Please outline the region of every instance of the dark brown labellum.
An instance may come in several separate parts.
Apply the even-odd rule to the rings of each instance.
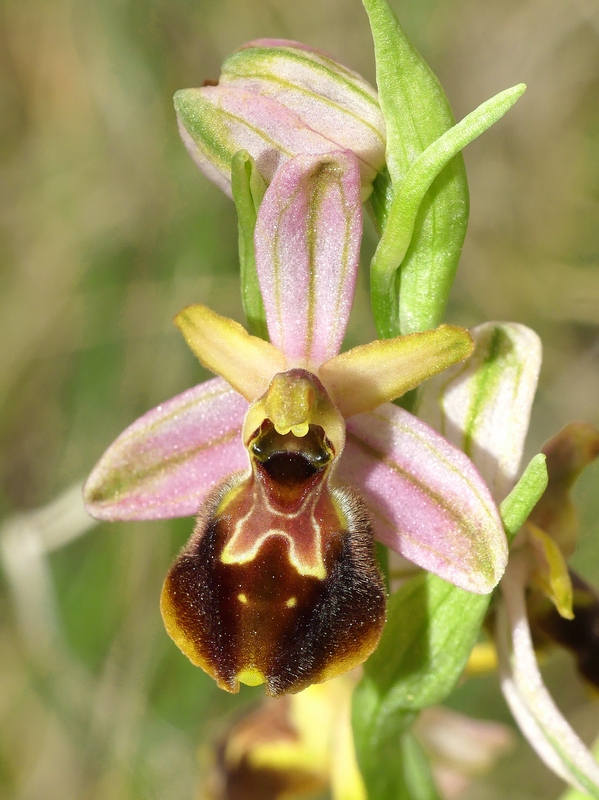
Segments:
[[[274,696],[297,691],[356,667],[372,652],[380,637],[385,617],[385,592],[374,554],[372,531],[363,503],[350,489],[329,487],[329,472],[335,456],[322,428],[311,424],[305,437],[277,433],[267,419],[248,444],[253,471],[229,480],[212,494],[197,522],[194,533],[167,576],[161,604],[167,631],[187,656],[215,678],[220,687],[232,692],[239,691],[239,683],[266,684],[267,693]]]

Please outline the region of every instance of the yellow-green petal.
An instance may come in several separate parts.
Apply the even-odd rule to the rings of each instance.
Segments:
[[[573,619],[573,592],[567,564],[557,544],[547,533],[529,521],[525,526],[529,542],[535,555],[535,564],[531,577],[532,583],[540,588],[553,603],[561,616],[566,619]]]
[[[466,330],[456,326],[442,325],[438,329],[387,340],[374,341],[341,354],[328,361],[319,368],[319,375],[335,403],[345,418],[376,408],[384,403],[397,398],[439,372],[469,356],[473,348],[472,339]]]
[[[203,366],[220,375],[238,392],[250,402],[263,394],[267,389],[274,374],[285,370],[286,366],[285,356],[274,346],[257,337],[252,336],[237,322],[214,312],[204,305],[198,304],[185,307],[174,319],[175,324],[182,332],[190,348],[199,359]]]

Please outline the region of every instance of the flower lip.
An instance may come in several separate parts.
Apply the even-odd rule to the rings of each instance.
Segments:
[[[248,442],[252,471],[225,483],[212,495],[200,515],[192,538],[169,572],[162,594],[163,617],[169,634],[188,657],[214,677],[222,688],[236,692],[240,682],[251,684],[266,683],[269,695],[299,690],[356,666],[375,648],[385,618],[385,593],[374,557],[372,532],[361,502],[348,491],[328,485],[334,456],[322,426],[312,425],[303,437],[279,433],[266,418]],[[193,602],[199,591],[202,603]]]
[[[409,414],[386,402],[468,355],[472,345],[468,332],[452,326],[364,346],[338,356],[353,299],[361,234],[360,176],[355,155],[342,151],[320,155],[298,155],[282,166],[263,197],[255,228],[255,260],[271,343],[250,335],[242,326],[199,305],[186,307],[175,320],[201,363],[219,374],[243,396],[221,415],[221,398],[206,399],[196,428],[215,417],[209,436],[185,433],[191,444],[181,452],[180,399],[127,432],[96,472],[91,498],[102,498],[103,511],[116,493],[119,510],[127,493],[134,493],[133,512],[142,518],[158,490],[168,516],[190,513],[191,499],[203,503],[192,537],[169,573],[161,598],[167,631],[186,655],[231,692],[240,684],[266,682],[270,694],[300,690],[313,681],[323,681],[362,662],[376,646],[384,621],[385,593],[374,555],[372,525],[360,490],[374,512],[390,509],[382,528],[376,515],[377,538],[424,567],[469,590],[487,594],[495,585],[505,565],[505,536],[484,484],[456,449]],[[235,462],[216,458],[195,464],[194,449],[218,453],[230,437],[236,438]],[[351,438],[343,467],[347,416],[362,414],[350,422]],[[135,474],[137,457],[142,461],[141,477]],[[190,480],[185,474],[187,462],[194,466]]]

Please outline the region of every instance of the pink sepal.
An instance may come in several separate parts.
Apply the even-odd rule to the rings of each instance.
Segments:
[[[373,412],[357,415],[348,421],[346,446],[337,473],[339,480],[358,488],[371,510],[377,538],[383,543],[423,568],[466,590],[478,593],[489,593],[503,574],[507,560],[507,543],[499,515],[486,485],[469,459],[432,428],[397,406],[385,404]]]
[[[324,51],[307,44],[295,40],[276,38],[269,38],[260,38],[246,42],[238,48],[236,52],[257,47],[288,48],[294,50],[299,50],[316,54],[328,59],[332,59],[330,55]]]
[[[151,410],[126,429],[111,445],[94,468],[84,487],[84,498],[87,511],[96,518],[107,520],[136,520],[183,517],[196,514],[202,500],[210,490],[233,472],[248,469],[248,458],[240,435],[248,403],[221,378],[215,378],[192,388]]]
[[[266,311],[268,327],[272,343],[282,351],[291,365],[305,366],[315,372],[319,365],[338,354],[345,332],[354,293],[358,265],[362,224],[359,169],[354,154],[340,151],[325,156],[309,155],[296,156],[279,169],[265,195],[259,211],[255,232],[256,264]]]
[[[307,127],[330,140],[331,150],[350,149],[359,161],[364,190],[363,199],[370,194],[372,181],[385,162],[385,121],[379,106],[376,90],[357,73],[334,60],[330,55],[315,48],[293,41],[277,39],[262,39],[247,43],[225,60],[223,64],[219,85],[243,89],[274,100],[297,114]],[[311,152],[303,147],[296,149],[296,153]]]
[[[297,113],[272,99],[235,86],[219,85],[186,90],[176,93],[190,105],[196,104],[196,113],[204,116],[203,136],[197,139],[179,108],[179,125],[188,135],[182,135],[183,140],[190,153],[202,171],[220,186],[226,185],[230,194],[230,160],[237,151],[246,150],[254,158],[257,168],[266,183],[270,183],[281,164],[299,152],[324,154],[339,148],[327,138],[306,126]],[[214,141],[218,142],[217,152],[222,153],[219,159],[211,150]]]

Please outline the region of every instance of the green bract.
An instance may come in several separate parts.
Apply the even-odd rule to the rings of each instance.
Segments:
[[[386,337],[435,327],[443,318],[458,262],[455,231],[455,203],[442,200],[431,201],[427,195],[460,151],[504,115],[526,90],[523,83],[500,93],[484,103],[428,146],[413,162],[402,182],[395,187],[393,200],[386,211],[385,226],[371,266],[371,283],[373,310],[379,335]],[[426,214],[435,215],[436,219],[425,226]],[[430,236],[424,233],[430,226]]]
[[[511,542],[522,526],[544,493],[548,483],[548,477],[545,454],[540,453],[533,457],[527,466],[522,476],[510,493],[502,502],[500,506],[500,512],[509,543]]]
[[[378,203],[373,204],[382,230],[394,196],[407,174],[411,165],[425,149],[454,124],[454,118],[444,92],[436,76],[410,43],[386,0],[362,0],[369,17],[375,46],[377,83],[380,104],[385,117],[387,133],[387,150],[386,157],[390,186],[385,186],[384,177],[375,188]],[[467,227],[469,199],[466,175],[462,157],[458,155],[431,187],[419,212],[415,227],[412,246],[405,256],[404,268],[420,276],[441,270],[448,275],[450,284],[456,270]],[[380,335],[395,335],[401,330],[396,312],[393,320],[385,316],[388,309],[377,308],[378,302],[373,298],[375,319]],[[396,304],[401,278],[397,275],[392,289]],[[412,327],[411,331],[424,329],[428,326]],[[397,270],[400,266],[401,260],[394,265]]]
[[[454,119],[446,97],[436,77],[408,40],[386,0],[363,0],[371,25],[375,48],[378,91],[387,131],[386,172],[381,173],[375,184],[372,207],[383,236],[372,263],[372,292],[373,310],[379,336],[388,337],[435,327],[442,320],[457,267],[466,230],[468,214],[468,187],[460,150],[500,118],[525,90],[523,84],[507,90],[482,105],[454,127]]]

